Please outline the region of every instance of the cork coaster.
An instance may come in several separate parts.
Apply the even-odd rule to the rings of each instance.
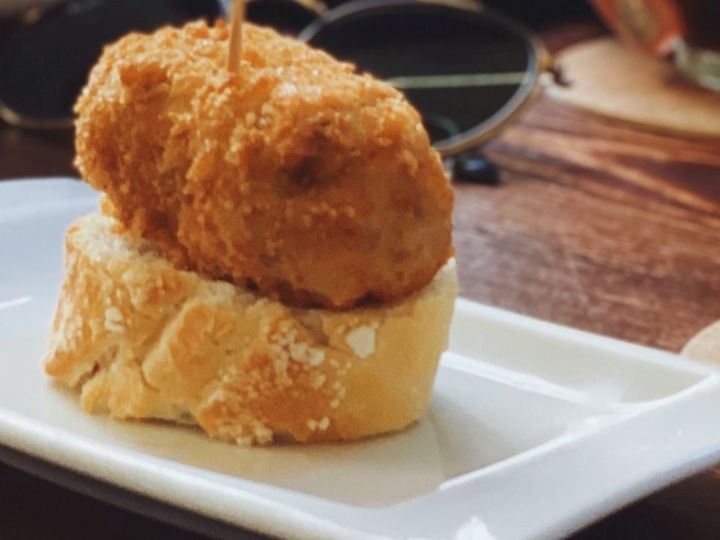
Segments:
[[[716,364],[720,366],[720,321],[717,321],[702,330],[692,338],[688,342],[682,350],[682,354],[693,359]]]
[[[551,84],[548,88],[550,95],[559,100],[601,115],[626,121],[655,130],[667,131],[697,136],[720,137],[720,94],[693,86],[680,78],[671,63],[655,59],[624,47],[612,38],[600,38],[575,45],[563,50],[558,56],[558,61],[571,86],[564,88]]]

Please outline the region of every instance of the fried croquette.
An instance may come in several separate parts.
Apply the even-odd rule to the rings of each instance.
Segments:
[[[76,105],[76,164],[86,181],[107,195],[105,207],[130,233],[154,240],[163,254],[179,267],[253,288],[293,305],[345,309],[366,301],[395,301],[427,285],[452,254],[451,235],[452,190],[417,113],[397,90],[318,50],[267,29],[244,24],[241,64],[236,75],[226,69],[229,29],[221,22],[212,27],[198,21],[179,29],[166,27],[150,35],[130,34],[105,49]]]

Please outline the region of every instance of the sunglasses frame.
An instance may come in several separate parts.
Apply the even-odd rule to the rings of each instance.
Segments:
[[[529,63],[523,80],[512,98],[490,117],[471,129],[436,142],[433,145],[443,157],[453,156],[480,145],[495,136],[524,110],[538,85],[542,72],[554,72],[556,68],[554,60],[534,34],[525,27],[476,1],[470,0],[392,0],[380,2],[376,0],[355,0],[330,9],[320,0],[290,0],[318,17],[301,31],[297,39],[306,42],[311,42],[313,36],[326,26],[369,11],[420,4],[455,9],[475,16],[480,15],[507,29],[527,42]],[[17,113],[0,100],[0,117],[10,125],[23,128],[49,130],[72,128],[74,117],[52,119],[36,118]],[[51,5],[46,7],[33,8],[22,15],[20,25],[28,25],[38,20],[48,11],[58,6]],[[222,11],[226,17],[229,12],[229,0],[219,2]],[[248,0],[248,2],[259,2],[264,0]]]
[[[326,26],[369,11],[420,4],[455,9],[475,16],[480,15],[505,28],[526,41],[529,61],[524,79],[511,99],[490,117],[471,129],[433,143],[434,148],[444,157],[454,156],[479,145],[494,137],[524,110],[538,85],[542,72],[552,72],[555,68],[554,60],[539,40],[529,29],[476,1],[470,0],[387,0],[381,2],[377,0],[355,0],[326,11],[320,17],[305,28],[298,36],[299,40],[310,43],[315,35]]]

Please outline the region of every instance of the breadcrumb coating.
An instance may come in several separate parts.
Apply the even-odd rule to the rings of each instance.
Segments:
[[[244,24],[242,61],[237,75],[226,70],[229,31],[221,21],[212,28],[198,21],[181,28],[163,28],[150,35],[130,34],[105,49],[76,105],[76,164],[86,181],[107,195],[105,208],[133,234],[154,240],[165,255],[179,267],[254,288],[293,305],[346,309],[368,300],[393,301],[425,286],[452,254],[451,237],[452,191],[437,153],[433,150],[419,116],[400,93],[387,84],[355,72],[355,67],[271,30]]]

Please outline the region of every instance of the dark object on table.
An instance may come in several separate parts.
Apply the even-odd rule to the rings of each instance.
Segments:
[[[470,150],[462,153],[454,158],[452,165],[452,176],[455,180],[487,185],[500,185],[500,178],[498,168],[483,156],[479,150]]]

